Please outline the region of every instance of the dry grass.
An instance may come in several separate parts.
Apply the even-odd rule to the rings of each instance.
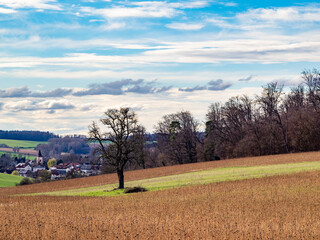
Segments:
[[[158,177],[190,172],[215,168],[241,166],[255,166],[273,164],[289,163],[313,161],[320,161],[320,152],[311,152],[307,153],[286,154],[267,156],[234,159],[200,163],[179,165],[142,170],[131,171],[125,172],[125,181],[130,181],[142,179]],[[106,174],[104,175],[85,178],[45,183],[9,188],[4,188],[0,189],[0,195],[24,194],[28,193],[43,192],[57,191],[95,186],[117,183],[117,178],[116,174]]]
[[[136,193],[118,197],[73,197],[27,196],[7,196],[10,194],[59,190],[113,183],[118,180],[113,174],[94,177],[19,187],[0,189],[0,239],[105,239],[320,239],[320,171],[313,171],[296,174],[276,176],[272,177],[185,187],[152,192]],[[127,172],[125,180],[135,180],[214,168],[238,166],[252,166],[295,162],[320,161],[320,153],[312,153],[281,155],[201,163]]]
[[[4,196],[0,197],[0,239],[320,239],[320,172],[311,172],[291,175],[212,184],[151,192],[132,194],[126,196],[109,198],[101,197],[47,197],[43,196],[25,197],[12,197]]]

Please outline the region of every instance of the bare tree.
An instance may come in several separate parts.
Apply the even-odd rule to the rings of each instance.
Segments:
[[[177,113],[165,115],[156,127],[157,140],[160,151],[171,159],[172,163],[180,163],[178,164],[197,162],[197,145],[200,141],[200,137],[198,129],[199,127],[199,123],[193,117],[190,112],[186,111],[182,111]]]
[[[307,99],[309,103],[313,106],[316,111],[319,111],[320,105],[320,74],[319,70],[315,69],[311,70],[304,70],[302,73],[302,78],[307,86]]]
[[[204,160],[210,160],[218,156],[222,158],[226,158],[247,156],[306,151],[320,150],[320,72],[314,69],[302,71],[302,77],[305,85],[299,85],[287,93],[283,91],[283,86],[275,82],[270,83],[263,87],[262,93],[252,100],[246,96],[240,97],[232,97],[225,104],[215,103],[210,105],[207,115],[204,150]]]
[[[101,123],[107,127],[108,131],[103,133],[100,130],[96,122],[93,122],[89,127],[89,140],[98,142],[98,146],[97,151],[102,159],[103,159],[105,164],[114,167],[117,173],[119,182],[119,189],[124,189],[124,168],[127,163],[136,159],[134,151],[137,148],[135,139],[135,135],[141,131],[142,127],[138,125],[138,121],[135,112],[127,108],[120,108],[120,110],[116,109],[108,109],[105,113],[105,118],[100,119]]]
[[[288,151],[289,153],[289,146],[287,136],[287,127],[285,126],[285,122],[283,121],[283,117],[281,115],[281,103],[282,99],[281,98],[283,94],[283,86],[278,84],[277,82],[274,82],[267,84],[263,89],[262,95],[257,99],[264,114],[265,118],[268,123],[268,126],[270,126],[271,133],[272,133],[275,139],[278,131],[276,128],[277,126],[281,129],[280,130],[285,148],[287,153]],[[274,124],[271,123],[276,123]]]

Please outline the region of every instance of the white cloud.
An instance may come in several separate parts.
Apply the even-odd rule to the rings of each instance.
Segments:
[[[316,23],[320,22],[320,8],[317,6],[308,6],[304,7],[290,7],[268,8],[249,9],[247,12],[239,13],[232,17],[223,17],[217,16],[209,18],[207,21],[221,28],[225,28],[239,30],[244,30],[251,31],[254,29],[280,29],[284,30],[300,28],[305,31],[305,24],[310,23],[308,24]]]
[[[236,18],[246,21],[253,21],[257,20],[270,21],[274,21],[297,22],[305,22],[303,21],[312,22],[320,22],[320,8],[316,7],[282,7],[280,8],[266,8],[252,9],[245,13],[238,14]]]
[[[24,8],[34,8],[38,9],[57,10],[62,10],[60,6],[57,3],[56,5],[56,0],[0,0],[0,6],[5,6],[9,8],[15,9]]]
[[[209,2],[207,1],[181,1],[183,2],[174,3],[170,3],[169,6],[176,8],[186,9],[193,8],[191,9],[196,8],[203,8],[209,5]]]
[[[13,9],[4,8],[0,7],[0,14],[10,14],[18,12],[17,11]]]
[[[203,24],[187,23],[170,23],[172,24],[168,24],[165,26],[172,29],[183,30],[199,30],[203,28],[204,26]]]
[[[102,26],[101,27],[102,30],[108,30],[106,31],[120,29],[125,28],[126,24],[127,23],[121,22],[112,22],[106,25]]]
[[[241,35],[242,38],[227,38],[219,40],[206,41],[208,40],[198,41],[157,42],[145,43],[138,41],[109,42],[101,40],[90,40],[82,42],[64,40],[48,41],[40,41],[36,38],[24,44],[20,44],[20,47],[44,47],[52,42],[53,46],[68,46],[76,48],[84,48],[89,45],[94,46],[111,46],[115,48],[140,49],[140,52],[128,55],[102,55],[83,53],[68,54],[64,56],[60,57],[0,57],[0,68],[38,68],[39,76],[43,76],[41,71],[49,66],[61,69],[54,72],[52,76],[61,75],[72,75],[75,70],[81,68],[85,71],[91,71],[94,75],[97,71],[120,70],[136,67],[145,67],[153,65],[163,65],[175,63],[216,63],[220,62],[241,63],[258,63],[297,62],[320,62],[320,36],[319,31],[316,31],[292,36],[280,35],[267,32],[251,32]],[[5,46],[7,43],[0,43],[0,46]],[[15,72],[21,72],[21,70],[16,69]],[[313,38],[306,38],[307,35]],[[13,42],[8,44],[18,44]]]
[[[165,1],[144,1],[136,2],[126,2],[121,5],[114,6],[110,8],[103,8],[81,7],[79,12],[85,15],[97,15],[102,16],[107,19],[122,18],[172,18],[178,14],[182,13],[182,9],[201,8],[205,7],[209,5],[209,1],[185,1],[173,3],[169,3]]]
[[[177,10],[169,6],[164,2],[145,2],[135,7],[129,7],[123,6],[115,7],[111,8],[99,9],[88,7],[82,7],[79,12],[89,15],[98,15],[102,16],[107,19],[118,18],[164,18],[170,18],[174,16],[179,12]]]
[[[4,105],[4,110],[7,111],[13,112],[30,111],[36,111],[43,110],[47,111],[49,110],[53,111],[58,110],[64,110],[73,109],[76,107],[70,101],[65,99],[57,100],[56,100],[34,101],[30,99],[25,99],[27,100],[15,101],[11,101],[5,104]]]

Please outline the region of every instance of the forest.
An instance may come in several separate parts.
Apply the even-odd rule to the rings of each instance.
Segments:
[[[301,84],[285,91],[283,85],[277,82],[272,82],[262,87],[261,93],[252,98],[245,96],[234,96],[224,103],[218,102],[211,104],[206,115],[205,132],[200,130],[200,124],[189,111],[183,111],[172,114],[164,115],[155,128],[156,146],[145,148],[143,165],[147,167],[208,161],[231,158],[311,151],[320,150],[320,74],[318,70],[304,70],[301,77],[303,81]]]
[[[37,131],[31,131],[21,130],[23,131],[16,130],[12,130],[8,131],[4,130],[0,130],[0,139],[9,139],[20,140],[39,141],[47,141],[52,138],[57,138],[58,136],[54,134],[49,132]]]

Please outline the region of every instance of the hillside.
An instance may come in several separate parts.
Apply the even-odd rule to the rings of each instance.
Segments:
[[[37,145],[46,143],[48,142],[42,141],[36,141],[20,140],[4,139],[0,139],[0,144],[5,144],[10,147],[13,148],[13,147],[28,148],[35,148]]]
[[[56,182],[0,189],[0,239],[14,239],[18,236],[25,236],[25,239],[54,239],[64,239],[67,231],[69,239],[320,239],[320,173],[318,169],[320,162],[320,152],[315,152],[306,153],[279,155],[190,164],[126,172],[125,175],[127,182],[133,181],[152,184],[156,183],[177,183],[176,188],[112,197],[52,196],[8,196],[8,194],[20,194],[40,192],[50,192],[59,190],[76,191],[85,187],[97,188],[118,182],[115,174],[108,174],[100,176]],[[237,180],[227,178],[234,175],[241,177],[245,173],[254,177],[258,174],[259,178]],[[208,176],[213,177],[221,177],[222,181],[210,183],[206,182]],[[183,186],[186,179],[199,182],[195,185]],[[59,227],[54,227],[54,222],[59,222]],[[268,175],[276,171],[277,175],[272,176]],[[298,170],[307,172],[294,172]],[[162,182],[158,179],[166,179]],[[35,227],[30,228],[30,224]]]
[[[188,173],[198,171],[221,168],[240,167],[258,166],[278,164],[312,162],[320,162],[320,152],[311,152],[307,153],[285,154],[277,155],[256,157],[233,159],[217,161],[178,165],[140,170],[130,171],[125,172],[125,182],[145,179],[149,179],[166,176]],[[36,193],[44,192],[61,191],[73,189],[86,188],[98,186],[103,186],[109,184],[117,184],[117,174],[105,174],[103,175],[95,176],[84,178],[73,179],[25,186],[18,188],[0,189],[0,195]]]
[[[11,187],[16,185],[16,183],[19,183],[23,177],[19,176],[18,176],[7,174],[0,173],[0,187]]]
[[[126,183],[126,187],[135,187],[137,186],[142,187],[150,191],[155,191],[173,188],[177,188],[195,185],[199,185],[222,182],[244,180],[244,179],[261,178],[280,175],[285,175],[309,171],[320,171],[320,161],[315,162],[309,162],[295,163],[279,164],[245,167],[229,167],[209,169],[207,170],[194,171],[186,173],[138,180],[133,181],[129,181]],[[35,194],[38,195],[67,196],[108,196],[125,195],[124,190],[114,190],[119,185],[115,184],[106,184],[108,185],[81,188],[77,188],[69,190],[59,191],[53,191]]]

